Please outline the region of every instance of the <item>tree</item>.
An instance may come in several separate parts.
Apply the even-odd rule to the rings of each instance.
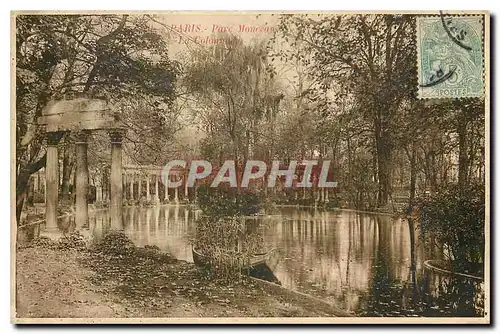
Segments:
[[[202,122],[208,135],[202,142],[202,150],[213,159],[223,160],[222,157],[230,157],[237,162],[237,170],[239,164],[244,164],[247,159],[258,151],[258,141],[262,136],[266,137],[267,133],[262,134],[258,129],[260,122],[265,121],[270,123],[275,119],[282,96],[277,92],[275,84],[268,74],[268,66],[264,45],[260,43],[245,45],[239,37],[229,35],[224,37],[226,42],[209,48],[200,48],[193,51],[190,64],[186,66],[185,76],[182,81],[197,101],[195,109],[198,117]]]
[[[305,13],[305,15],[284,15],[281,20],[280,31],[285,41],[289,41],[292,49],[299,43],[306,46],[306,51],[298,56],[308,67],[311,75],[318,81],[317,89],[328,91],[333,87],[341,83],[348,86],[351,90],[359,110],[370,124],[374,143],[378,190],[378,206],[385,206],[391,193],[391,162],[394,145],[394,121],[403,100],[409,96],[414,95],[416,87],[415,58],[415,48],[413,35],[414,21],[412,17],[407,15],[335,15],[314,17]],[[285,58],[297,57],[297,55],[285,53]]]
[[[473,183],[465,186],[457,184],[451,184],[440,188],[440,190],[427,199],[423,199],[419,204],[421,213],[421,221],[422,229],[427,233],[432,233],[440,244],[444,246],[448,251],[450,263],[453,269],[462,272],[471,270],[471,262],[476,263],[482,263],[484,260],[484,253],[485,237],[484,233],[485,215],[485,190],[482,184]]]

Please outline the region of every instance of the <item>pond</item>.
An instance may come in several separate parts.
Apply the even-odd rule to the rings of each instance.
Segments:
[[[411,261],[410,232],[406,221],[385,215],[368,214],[349,211],[336,211],[332,212],[291,207],[278,209],[273,214],[252,219],[255,223],[263,225],[264,249],[279,248],[280,260],[273,272],[284,287],[317,296],[359,316],[484,316],[484,283],[459,279],[454,279],[424,270],[423,261],[429,259],[438,259],[441,253],[437,248],[425,249],[417,234],[414,255],[416,264],[412,270]],[[139,208],[131,207],[124,210],[124,231],[138,246],[155,245],[181,260],[192,261],[191,242],[195,234],[196,218],[200,213],[185,206],[169,205],[150,208]],[[96,239],[100,239],[110,225],[109,214],[105,211],[98,211],[90,214],[89,228]]]

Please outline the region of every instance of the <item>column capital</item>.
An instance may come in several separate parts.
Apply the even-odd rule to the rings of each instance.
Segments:
[[[55,146],[58,145],[59,142],[64,134],[64,132],[48,132],[47,131],[46,136],[47,145],[51,146]]]
[[[114,129],[109,132],[109,134],[111,141],[112,144],[121,144],[123,139],[124,131],[119,129]]]
[[[76,144],[87,144],[88,138],[90,134],[90,131],[86,130],[81,130],[76,133]]]

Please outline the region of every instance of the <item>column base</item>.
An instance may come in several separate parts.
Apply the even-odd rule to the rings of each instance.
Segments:
[[[57,228],[52,228],[48,229],[41,229],[39,235],[39,237],[45,237],[50,239],[54,241],[58,241],[63,235],[62,231],[61,231]]]

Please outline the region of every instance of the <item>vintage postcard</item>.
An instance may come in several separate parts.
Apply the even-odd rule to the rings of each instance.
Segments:
[[[12,323],[490,323],[490,17],[487,11],[443,11],[415,12],[12,12],[12,96],[12,222]]]

